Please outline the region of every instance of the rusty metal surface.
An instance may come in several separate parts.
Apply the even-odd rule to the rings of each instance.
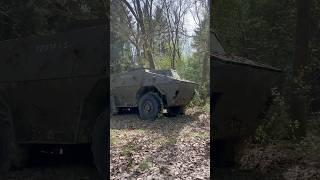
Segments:
[[[128,72],[116,74],[111,75],[111,80],[110,84],[111,88],[111,95],[115,97],[115,105],[118,107],[137,107],[138,100],[139,100],[138,96],[142,89],[148,87],[152,87],[156,89],[161,95],[166,103],[164,107],[180,106],[184,106],[188,104],[192,99],[194,95],[194,91],[196,83],[190,81],[184,80],[178,77],[174,71],[173,74],[157,71],[153,71],[148,69],[138,68],[139,69],[132,70]]]
[[[97,101],[98,95],[92,94],[92,90],[98,82],[106,78],[106,47],[107,39],[105,26],[95,26],[72,31],[59,33],[55,35],[42,37],[29,37],[21,39],[8,40],[0,43],[0,89],[6,97],[13,116],[13,120],[17,141],[22,143],[77,143],[81,132],[87,132],[86,128],[91,128],[82,126],[79,124],[87,124],[82,121],[93,121],[96,119],[82,118],[85,105],[90,98],[95,99],[93,101]],[[90,136],[88,132],[85,136]],[[107,92],[106,88],[102,91]],[[89,140],[89,137],[84,139]]]

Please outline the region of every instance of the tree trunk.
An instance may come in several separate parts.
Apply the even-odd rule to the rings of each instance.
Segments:
[[[293,79],[297,79],[302,72],[302,68],[308,65],[310,59],[309,56],[309,51],[310,29],[310,0],[296,0],[297,14],[296,38],[295,49],[295,57],[293,65]],[[292,88],[290,101],[291,112],[291,116],[292,120],[299,122],[299,126],[297,130],[295,135],[298,137],[302,137],[306,135],[306,126],[308,115],[308,95],[305,93],[307,92],[296,90],[301,85],[297,83],[293,83]],[[302,82],[304,83],[308,80],[303,75]]]

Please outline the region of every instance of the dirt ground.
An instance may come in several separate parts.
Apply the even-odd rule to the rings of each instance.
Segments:
[[[186,115],[179,116],[173,118],[161,117],[153,122],[140,120],[136,114],[117,115],[112,117],[110,125],[111,131],[111,156],[110,169],[111,179],[209,179],[210,171],[210,117],[209,113],[196,108],[186,110]]]
[[[308,122],[307,132],[306,136],[301,139],[293,140],[281,140],[269,142],[268,144],[247,144],[243,152],[243,155],[239,163],[242,170],[255,170],[270,176],[274,179],[297,180],[316,180],[320,179],[320,116],[310,117],[310,119]]]

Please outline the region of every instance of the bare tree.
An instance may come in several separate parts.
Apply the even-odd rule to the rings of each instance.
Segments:
[[[153,5],[154,1],[152,0],[148,0],[142,1],[142,5],[140,0],[135,0],[129,1],[125,0],[121,0],[122,3],[127,7],[137,23],[136,25],[138,34],[138,36],[141,36],[142,46],[143,51],[145,59],[149,62],[149,66],[151,69],[155,69],[155,65],[152,52],[153,38],[151,34],[152,30],[152,17]],[[140,50],[139,44],[137,42],[139,38],[136,36],[137,40],[133,41],[138,49]],[[134,29],[134,26],[130,28]]]
[[[200,53],[202,58],[202,83],[206,83],[208,81],[209,71],[209,40],[210,42],[209,27],[210,22],[209,19],[209,1],[198,0],[194,0],[193,3],[193,11],[191,11],[192,16],[197,26],[196,31],[195,44],[197,48],[196,49],[201,52],[197,52]]]
[[[184,36],[184,18],[191,6],[191,5],[190,1],[180,0],[164,0],[164,6],[166,14],[167,24],[167,31],[169,39],[169,46],[172,58],[171,61],[171,68],[174,69],[176,68],[176,57],[178,56],[179,59],[181,59],[180,39],[183,34]]]
[[[296,134],[299,137],[303,137],[306,133],[306,125],[307,117],[308,109],[307,111],[308,103],[308,96],[304,93],[297,91],[300,87],[302,82],[303,85],[307,79],[306,79],[305,75],[301,76],[301,73],[304,73],[303,70],[310,62],[309,52],[310,32],[310,22],[311,0],[296,0],[297,14],[296,38],[295,49],[295,57],[293,65],[293,77],[295,78],[302,77],[302,79],[299,79],[299,84],[294,82],[292,88],[293,90],[290,98],[291,100],[291,116],[293,120],[297,120],[299,123],[299,128]]]

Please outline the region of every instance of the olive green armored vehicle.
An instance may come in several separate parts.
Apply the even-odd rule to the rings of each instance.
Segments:
[[[92,153],[94,162],[102,177],[106,178],[107,149],[106,136],[109,131],[107,127],[107,108],[109,100],[108,91],[109,75],[106,71],[108,59],[107,49],[108,41],[108,28],[104,25],[95,25],[89,27],[61,32],[48,36],[36,36],[10,40],[0,42],[0,166],[1,170],[7,170],[13,166],[19,166],[27,159],[30,149],[36,148],[51,153],[59,153],[64,152],[68,149],[74,149],[73,153],[79,152],[82,147],[87,147]]]
[[[166,110],[168,116],[174,116],[183,113],[184,108],[192,99],[194,95],[196,83],[187,80],[181,79],[175,70],[154,70],[142,68],[134,68],[127,72],[111,75],[110,82],[111,108],[114,114],[126,108],[138,108],[139,115],[141,119],[154,120],[158,115]]]
[[[211,78],[213,78],[213,85],[211,88],[212,103],[214,136],[216,148],[217,148],[215,152],[226,155],[219,155],[215,156],[217,162],[227,160],[232,161],[229,155],[234,155],[238,145],[244,140],[250,136],[254,135],[256,130],[264,116],[266,114],[272,99],[272,90],[275,86],[280,74],[281,70],[266,64],[256,62],[248,59],[227,54],[222,47],[215,33],[211,32]]]

